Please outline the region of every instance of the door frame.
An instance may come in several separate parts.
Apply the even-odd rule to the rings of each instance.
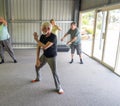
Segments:
[[[108,23],[107,18],[108,20],[108,13],[110,13],[106,10],[102,9],[96,9],[95,12],[95,20],[94,24],[95,22],[94,27],[93,40],[93,45],[92,54],[92,58],[98,61],[98,62],[103,63],[102,61],[104,56],[105,42],[106,38],[106,34]],[[95,39],[96,28],[97,22],[97,15],[99,12],[103,12],[106,11],[107,13],[105,23],[105,27],[104,40],[103,45],[102,56],[101,60],[100,60],[95,57],[94,57],[93,53],[94,53]]]
[[[118,63],[118,56],[120,56],[120,51],[119,53],[120,49],[119,51],[120,47],[120,36],[119,39],[119,45],[117,50],[116,57],[115,66],[113,67],[110,66],[104,62],[103,62],[105,47],[106,41],[106,37],[108,24],[108,20],[109,16],[108,18],[109,14],[109,11],[116,9],[119,9],[120,8],[120,4],[116,5],[114,5],[100,8],[99,9],[95,9],[95,18],[94,22],[95,20],[94,25],[93,38],[92,51],[91,58],[92,58],[105,66],[111,70],[115,72],[116,70],[116,68],[118,64],[117,61]],[[100,11],[104,11],[102,12],[106,11],[107,13],[106,17],[106,21],[105,25],[106,23],[105,28],[105,35],[103,36],[105,36],[103,45],[102,56],[101,60],[100,60],[93,56],[95,43],[95,36],[97,21],[97,13]]]

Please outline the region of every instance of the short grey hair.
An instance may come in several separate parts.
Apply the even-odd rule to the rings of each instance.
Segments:
[[[41,26],[42,30],[44,27],[49,28],[50,28],[50,32],[52,30],[52,26],[50,22],[44,22]]]

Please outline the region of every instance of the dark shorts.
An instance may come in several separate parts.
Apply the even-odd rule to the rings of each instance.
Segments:
[[[76,48],[77,54],[78,55],[80,55],[82,51],[81,50],[81,44],[77,44],[79,45],[72,45],[70,46],[71,50],[71,54],[74,54]]]

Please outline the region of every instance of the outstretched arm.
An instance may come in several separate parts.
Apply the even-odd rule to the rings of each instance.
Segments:
[[[62,42],[64,39],[68,34],[66,33],[61,39]]]
[[[75,37],[66,43],[68,44],[66,45],[69,45],[76,41],[77,37]]]

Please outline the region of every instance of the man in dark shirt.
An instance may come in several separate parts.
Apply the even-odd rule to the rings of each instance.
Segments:
[[[36,32],[34,32],[34,38],[36,41],[38,45],[37,50],[36,65],[35,64],[36,74],[36,79],[31,81],[34,82],[40,81],[40,75],[39,71],[41,67],[42,69],[42,65],[43,67],[47,62],[50,67],[53,75],[53,76],[57,92],[60,94],[63,94],[64,92],[61,86],[57,72],[56,68],[56,64],[57,48],[57,40],[56,35],[55,35],[52,33],[51,32],[52,27],[50,23],[48,22],[46,22],[42,24],[42,30],[43,34],[41,36],[39,40],[38,41],[38,36]],[[41,47],[43,49],[43,53],[40,57],[40,51]]]
[[[57,44],[56,46],[57,42],[56,35],[55,37],[53,33],[51,33],[51,35],[47,37],[44,35],[41,36],[39,40],[41,42],[44,44],[47,44],[45,43],[50,42],[54,44],[47,49],[44,49],[44,55],[49,58],[52,57],[56,56],[57,54],[57,46],[56,48]]]

